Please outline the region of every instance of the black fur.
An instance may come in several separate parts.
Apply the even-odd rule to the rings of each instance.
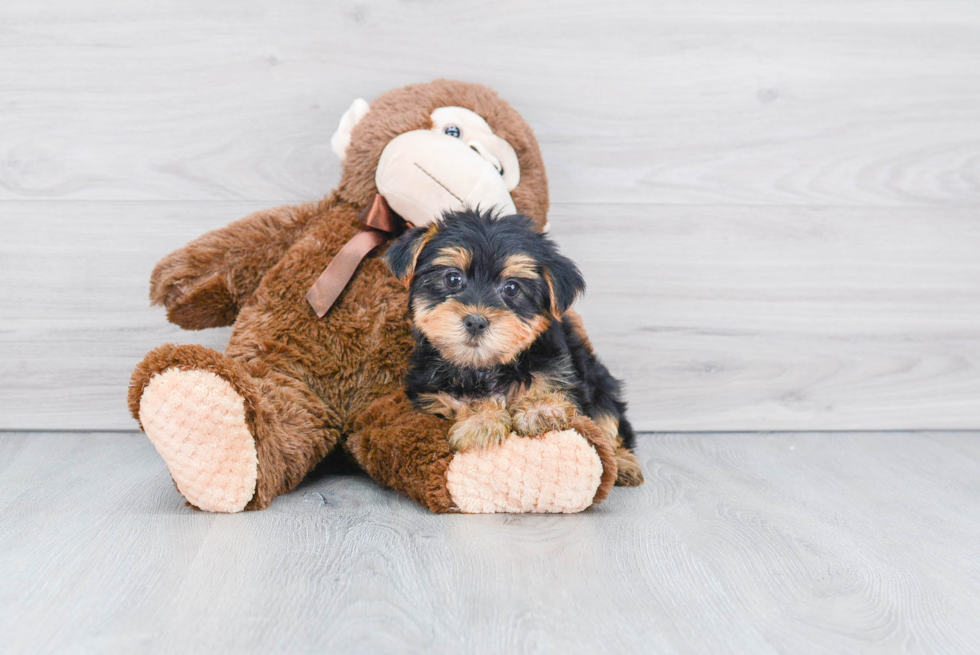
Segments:
[[[388,249],[384,256],[384,260],[397,279],[403,280],[413,273],[412,268],[414,254],[414,247],[419,238],[425,235],[428,227],[417,227],[405,231]]]
[[[427,306],[433,307],[451,298],[467,305],[478,305],[507,310],[526,322],[542,315],[552,321],[530,346],[509,363],[480,368],[461,366],[446,360],[419,330],[415,329],[416,346],[412,352],[406,383],[408,396],[417,404],[422,394],[444,392],[458,398],[504,395],[516,385],[529,385],[534,374],[544,374],[557,389],[563,390],[583,414],[593,418],[610,415],[619,420],[621,440],[630,450],[636,445],[633,430],[625,416],[626,405],[622,398],[622,385],[595,356],[570,326],[551,314],[553,304],[564,313],[586,286],[576,265],[560,254],[551,240],[535,231],[531,220],[519,215],[495,217],[488,213],[465,211],[447,213],[434,233],[427,228],[416,228],[406,233],[388,249],[385,258],[394,273],[402,279],[410,278],[410,304],[419,300]],[[551,294],[545,277],[512,280],[520,285],[520,293],[511,299],[501,291],[507,281],[498,277],[506,257],[518,253],[529,256],[551,278],[555,299]],[[456,270],[432,262],[446,246],[461,246],[473,253],[472,262],[465,274],[466,286],[457,291],[446,286],[447,272]],[[420,239],[427,236],[428,240],[419,252],[413,271],[412,264]]]

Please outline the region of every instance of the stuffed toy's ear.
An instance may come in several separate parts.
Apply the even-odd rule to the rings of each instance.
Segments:
[[[559,319],[565,311],[569,309],[579,295],[584,292],[586,286],[583,276],[575,264],[569,259],[559,254],[555,254],[545,268],[544,276],[549,288],[551,299],[551,312],[555,319]]]
[[[407,284],[411,282],[419,255],[426,244],[434,233],[436,228],[435,224],[427,226],[412,228],[400,236],[388,249],[383,258],[395,277]]]
[[[366,115],[369,110],[369,105],[364,99],[358,98],[352,104],[349,109],[345,112],[341,118],[337,129],[330,141],[332,150],[338,157],[342,163],[346,157],[346,151],[350,143],[352,130],[361,119]]]

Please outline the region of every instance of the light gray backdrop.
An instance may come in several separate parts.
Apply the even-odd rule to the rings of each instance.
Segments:
[[[628,384],[634,422],[642,430],[893,429],[980,428],[980,3],[924,0],[881,2],[715,1],[357,3],[353,2],[263,3],[240,0],[72,3],[5,0],[0,11],[0,429],[134,429],[124,404],[129,372],[147,350],[169,340],[223,347],[228,330],[187,333],[167,324],[162,310],[147,307],[147,278],[156,260],[196,236],[263,207],[318,198],[335,187],[340,169],[328,143],[339,117],[355,97],[373,98],[390,88],[442,76],[482,82],[495,88],[528,118],[541,144],[551,181],[554,235],[584,270],[590,288],[580,307],[601,355]]]

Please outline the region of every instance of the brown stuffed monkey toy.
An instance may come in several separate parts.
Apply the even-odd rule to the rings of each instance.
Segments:
[[[637,459],[586,417],[576,417],[571,429],[534,438],[512,435],[496,449],[455,453],[448,446],[446,420],[415,410],[402,387],[413,342],[407,317],[407,291],[381,261],[388,235],[364,224],[391,228],[391,223],[371,221],[375,212],[422,226],[448,210],[477,205],[526,214],[543,230],[547,228],[548,184],[537,142],[523,118],[488,87],[441,80],[392,90],[370,104],[358,99],[344,116],[331,144],[344,163],[340,186],[323,201],[261,211],[201,237],[159,261],[151,277],[151,302],[166,306],[168,320],[188,330],[234,325],[225,354],[197,345],[164,345],[148,353],[133,373],[129,394],[129,409],[165,461],[180,493],[196,508],[223,513],[266,508],[276,496],[290,491],[335,448],[341,447],[376,481],[405,494],[435,512],[576,512],[604,499],[623,468],[622,483],[639,483]],[[581,329],[578,316],[564,315]]]

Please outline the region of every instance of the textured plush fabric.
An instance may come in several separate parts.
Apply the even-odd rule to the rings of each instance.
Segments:
[[[258,468],[258,461],[254,440],[245,420],[244,400],[227,381],[212,372],[200,370],[183,371],[172,368],[151,379],[140,400],[140,413],[144,429],[158,452],[165,461],[180,492],[190,503],[201,509],[219,512],[235,512],[243,510],[255,493]]]
[[[465,513],[490,513],[501,512],[576,513],[591,505],[601,479],[602,463],[594,448],[576,431],[550,432],[537,439],[511,437],[491,451],[470,451],[459,454],[450,463],[447,473],[447,487],[459,510]]]
[[[292,490],[334,447],[343,446],[374,479],[413,498],[434,511],[452,511],[455,506],[446,487],[446,472],[454,456],[447,444],[448,421],[418,412],[405,398],[402,386],[413,342],[407,317],[407,291],[380,260],[384,245],[367,255],[325,317],[318,318],[304,295],[339,250],[360,228],[357,216],[375,196],[374,172],[384,144],[402,131],[429,128],[429,114],[439,106],[464,106],[484,116],[494,131],[513,145],[521,165],[521,178],[512,195],[518,210],[531,216],[542,226],[547,219],[548,195],[543,165],[534,135],[520,116],[486,87],[458,82],[439,81],[392,91],[371,103],[370,110],[353,129],[339,190],[323,201],[264,210],[203,236],[162,259],[151,275],[151,300],[166,307],[169,320],[189,330],[234,324],[225,354],[201,346],[165,345],[149,352],[133,373],[129,396],[130,411],[146,430],[165,436],[159,443],[179,441],[177,427],[159,429],[159,407],[170,408],[166,422],[184,426],[203,419],[191,386],[154,386],[174,370],[205,372],[221,379],[241,398],[244,423],[253,440],[257,462],[256,490],[244,509],[263,509],[277,496]],[[590,422],[572,426],[596,449],[604,468],[594,501],[604,498],[617,473],[613,451]],[[205,480],[209,467],[203,462],[197,472],[188,470],[195,458],[164,454],[179,487],[189,479]],[[200,449],[212,438],[221,450],[228,434],[241,435],[222,422],[195,435]],[[143,395],[148,388],[169,389],[144,406]]]

